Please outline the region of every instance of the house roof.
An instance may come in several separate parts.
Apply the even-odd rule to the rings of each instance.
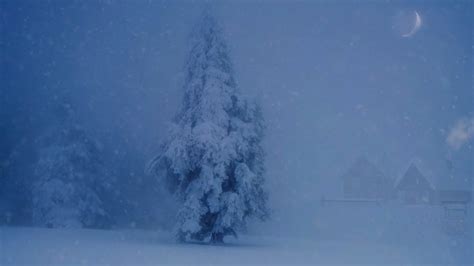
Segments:
[[[472,192],[468,190],[440,190],[439,192],[438,190],[439,200],[442,202],[470,202],[472,199]]]
[[[365,177],[371,177],[383,179],[387,179],[383,172],[381,171],[365,157],[359,157],[354,163],[342,177],[343,179]]]
[[[428,188],[433,190],[435,189],[433,185],[420,171],[417,166],[413,163],[412,162],[408,168],[403,176],[399,179],[397,181],[395,185],[395,188],[401,190],[415,190],[419,189]]]

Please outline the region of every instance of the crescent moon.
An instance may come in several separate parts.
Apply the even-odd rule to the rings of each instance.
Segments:
[[[402,37],[409,37],[413,35],[418,31],[421,26],[422,22],[421,18],[417,11],[415,11],[415,24],[411,31],[407,33],[402,35]]]

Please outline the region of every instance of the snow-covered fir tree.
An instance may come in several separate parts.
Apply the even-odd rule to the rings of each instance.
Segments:
[[[103,201],[113,183],[113,179],[107,173],[102,162],[100,144],[88,135],[86,131],[74,121],[74,116],[69,105],[65,104],[55,113],[59,118],[59,122],[48,129],[36,142],[38,149],[38,159],[33,166],[34,180],[31,188],[33,211],[33,220],[36,225],[51,227],[101,227],[107,224],[108,215]]]
[[[249,216],[264,219],[268,216],[268,210],[266,205],[267,195],[263,189],[264,177],[264,152],[261,145],[264,128],[264,123],[260,107],[242,96],[235,82],[232,64],[221,28],[210,12],[206,11],[193,31],[191,48],[186,66],[187,71],[184,86],[185,93],[181,109],[176,116],[168,138],[163,144],[161,152],[150,162],[149,171],[163,177],[170,190],[175,194],[182,205],[178,213],[176,229],[177,236],[180,241],[196,240],[216,243],[222,242],[225,235],[236,235],[236,231],[244,227]]]

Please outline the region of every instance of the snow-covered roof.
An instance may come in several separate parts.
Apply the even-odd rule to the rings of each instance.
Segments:
[[[395,186],[396,189],[412,189],[414,190],[427,187],[433,190],[435,190],[435,188],[431,181],[425,177],[414,163],[411,163],[404,175],[403,175],[396,181]]]
[[[362,156],[358,158],[357,159],[354,163],[348,170],[348,171],[343,174],[342,177],[344,179],[350,178],[371,177],[383,179],[387,179],[387,178],[381,170],[380,170],[365,157],[363,156]]]

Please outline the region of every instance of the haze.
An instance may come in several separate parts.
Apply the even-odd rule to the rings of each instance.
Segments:
[[[339,214],[330,217],[332,212],[354,213],[350,206],[337,206],[329,212],[320,199],[344,199],[343,176],[358,158],[366,158],[394,183],[403,176],[412,162],[437,190],[473,190],[474,163],[473,148],[474,91],[472,85],[472,3],[468,1],[395,2],[353,1],[223,1],[208,4],[222,26],[234,66],[238,89],[261,104],[267,125],[263,145],[266,155],[265,188],[268,192],[272,219],[263,223],[252,221],[247,234],[290,237],[311,235],[314,239],[331,238],[321,224],[336,224],[347,229]],[[144,170],[147,163],[158,151],[167,134],[170,122],[181,105],[190,31],[207,5],[193,1],[4,1],[0,2],[0,82],[0,160],[5,166],[20,143],[32,141],[54,122],[51,112],[62,100],[72,104],[82,126],[103,143],[107,167],[114,169],[120,181],[138,179],[153,183]],[[128,228],[132,222],[143,224],[142,228],[171,228],[176,204],[158,181],[156,193],[144,192],[138,187],[129,189],[127,196],[139,198],[141,214],[154,217],[144,221],[121,215],[117,228]],[[399,25],[403,22],[397,14],[416,10],[424,22],[419,30],[408,38],[401,37]],[[472,254],[463,253],[450,262],[472,264]],[[332,232],[336,240],[346,234],[342,228]],[[31,226],[27,219],[19,218],[17,225]],[[471,229],[464,245],[472,248]],[[469,214],[472,218],[472,202],[468,203]],[[10,201],[4,200],[4,205],[12,206]],[[470,217],[468,228],[473,225]]]

